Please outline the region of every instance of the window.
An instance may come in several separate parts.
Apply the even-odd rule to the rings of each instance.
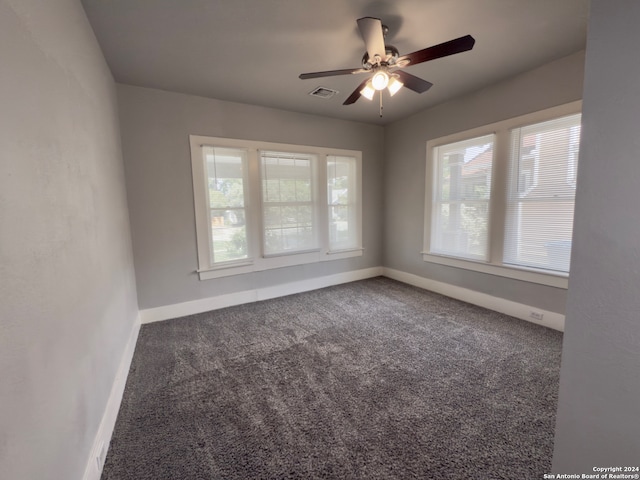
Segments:
[[[245,194],[247,163],[247,150],[208,146],[204,146],[202,150],[206,172],[208,208],[211,226],[209,232],[209,244],[210,266],[223,264],[248,258],[246,223]]]
[[[358,186],[358,162],[356,157],[331,155],[327,157],[327,189],[328,211],[329,243],[330,251],[334,253],[359,247],[361,243],[360,219],[360,196]]]
[[[197,136],[190,136],[197,236],[198,270],[201,280],[287,266],[339,259],[362,255],[361,234],[361,152],[356,151]]]
[[[448,254],[463,258],[486,260],[488,255],[488,218],[491,187],[491,176],[493,160],[493,134],[436,147],[433,154],[435,163],[436,178],[434,192],[431,246],[431,251],[440,254]]]
[[[423,259],[427,261],[566,288],[571,248],[574,203],[580,135],[580,101],[427,142],[427,192],[425,198],[425,244]]]
[[[575,192],[575,179],[580,132],[580,115],[576,114],[511,130],[511,144],[510,167],[511,172],[507,208],[504,257],[504,263],[565,272],[569,271]],[[522,182],[523,175],[528,171],[531,158],[535,161],[535,181],[530,185]]]
[[[264,255],[270,255],[313,250],[318,249],[317,230],[317,205],[314,199],[314,171],[317,160],[316,155],[293,154],[280,152],[262,151],[261,155],[264,233]]]

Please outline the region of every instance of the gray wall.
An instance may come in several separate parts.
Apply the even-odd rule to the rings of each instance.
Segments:
[[[120,118],[139,301],[140,308],[144,309],[297,281],[315,277],[381,265],[383,127],[235,103],[118,84]],[[201,281],[196,274],[197,258],[189,134],[361,150],[363,154],[363,231],[364,255],[360,257]]]
[[[553,470],[564,473],[591,473],[594,466],[638,466],[640,455],[640,211],[640,137],[640,97],[637,92],[640,79],[640,63],[635,60],[640,39],[640,3],[635,0],[618,1],[592,0],[588,34],[583,112],[583,140],[580,154],[574,225],[574,242],[563,351]]]
[[[584,52],[579,52],[473,93],[439,105],[387,126],[385,130],[385,186],[383,264],[387,267],[555,312],[564,313],[566,290],[446,266],[427,263],[422,260],[424,215],[426,142],[439,137],[581,99],[584,62]]]
[[[135,283],[119,136],[115,85],[81,7],[77,0],[36,1],[32,0],[0,0],[0,311],[0,478],[14,480],[81,479],[123,351],[137,316]]]

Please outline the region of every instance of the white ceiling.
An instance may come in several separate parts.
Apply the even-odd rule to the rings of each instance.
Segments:
[[[383,124],[405,117],[443,101],[530,69],[585,48],[588,0],[205,0],[81,0],[116,81],[123,83],[351,120]],[[361,97],[355,105],[343,106],[343,102],[365,77],[358,75],[299,80],[299,73],[359,67],[365,49],[355,21],[362,16],[378,17],[391,29],[385,42],[397,47],[401,55],[468,34],[476,38],[475,48],[471,51],[409,67],[405,71],[434,83],[434,87],[421,95],[404,88],[391,99],[385,91],[383,119],[379,118],[377,96],[373,103]],[[312,97],[307,94],[317,86],[335,89],[340,93],[329,100]]]

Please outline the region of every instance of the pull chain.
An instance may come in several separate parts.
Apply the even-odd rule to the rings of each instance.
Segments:
[[[383,114],[383,104],[382,95],[383,91],[381,89],[379,92],[379,103],[380,101],[379,112],[380,118],[382,118]]]

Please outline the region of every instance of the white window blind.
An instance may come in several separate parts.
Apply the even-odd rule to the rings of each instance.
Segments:
[[[488,257],[488,224],[494,137],[493,135],[487,135],[436,147],[433,152],[435,172],[434,193],[430,249],[432,253],[485,261]]]
[[[352,249],[360,247],[359,196],[357,189],[357,165],[355,157],[328,155],[327,160],[327,190],[329,233],[329,249],[333,251]]]
[[[514,129],[511,133],[510,177],[505,234],[504,263],[563,272],[569,272],[576,179],[580,134],[581,114],[577,114]]]
[[[203,146],[203,151],[206,175],[210,226],[209,233],[210,262],[212,267],[222,263],[238,261],[248,258],[246,223],[246,208],[245,195],[247,163],[247,154],[246,150],[234,148],[225,148],[210,146]]]
[[[314,172],[316,159],[315,155],[265,151],[261,151],[263,219],[263,241],[264,255],[269,256],[316,250],[318,249],[317,220],[317,208],[314,192]]]

